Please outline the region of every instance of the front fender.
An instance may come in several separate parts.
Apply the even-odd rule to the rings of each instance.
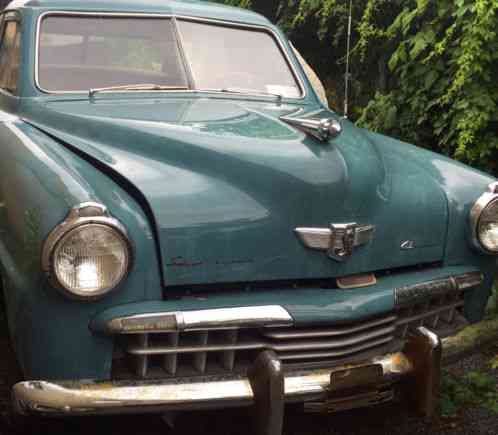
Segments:
[[[12,119],[0,124],[0,265],[5,284],[5,292],[10,331],[19,361],[27,378],[85,378],[104,379],[109,376],[113,343],[107,339],[93,336],[87,325],[96,313],[115,305],[161,298],[158,264],[151,227],[142,209],[128,193],[106,175],[37,129],[19,120]],[[41,252],[44,241],[51,230],[64,219],[71,207],[86,201],[99,202],[107,206],[111,214],[122,222],[127,229],[134,247],[136,260],[127,280],[118,288],[100,301],[88,303],[69,300],[50,285],[41,270]]]
[[[439,154],[378,134],[365,131],[369,138],[376,143],[388,160],[397,165],[417,165],[421,177],[429,177],[436,181],[446,196],[448,207],[448,217],[446,241],[443,266],[475,265],[483,272],[485,276],[483,285],[466,294],[465,314],[469,321],[475,322],[482,319],[491,290],[496,271],[496,257],[480,253],[470,245],[468,232],[470,210],[476,201],[487,189],[489,184],[497,180],[487,174]]]

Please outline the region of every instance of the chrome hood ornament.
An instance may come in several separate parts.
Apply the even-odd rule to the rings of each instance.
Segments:
[[[346,260],[353,254],[354,248],[370,243],[373,238],[375,230],[375,225],[360,225],[356,223],[348,223],[344,224],[331,224],[331,228],[295,228],[296,235],[305,246],[311,249],[327,251],[328,256],[337,261],[342,262]]]
[[[292,126],[297,128],[302,131],[323,142],[325,142],[332,138],[338,137],[342,131],[342,127],[339,121],[331,117],[327,118],[314,119],[312,118],[307,119],[305,118],[297,118],[286,116],[282,116],[280,119]]]

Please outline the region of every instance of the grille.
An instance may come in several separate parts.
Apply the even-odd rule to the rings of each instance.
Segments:
[[[457,330],[464,327],[469,324],[462,315],[464,303],[464,292],[453,292],[442,296],[439,296],[403,309],[398,311],[397,331],[396,335],[401,339],[405,339],[410,331],[420,326],[424,326],[434,331],[442,338],[453,333]]]
[[[297,365],[301,367],[319,364],[331,365],[355,360],[401,348],[410,331],[424,325],[443,337],[449,335],[468,324],[462,314],[464,303],[464,291],[454,291],[399,309],[393,314],[380,318],[350,324],[319,328],[297,328],[293,327],[226,329],[179,332],[169,332],[117,335],[113,365],[113,379],[185,377],[204,375],[221,375],[231,373],[244,373],[263,349],[274,350],[285,367]]]
[[[123,335],[118,338],[113,367],[114,378],[134,376],[140,378],[149,378],[176,377],[239,372],[245,372],[261,350],[270,349],[276,352],[283,364],[304,363],[323,361],[332,362],[359,355],[384,346],[393,341],[396,330],[396,316],[391,315],[381,318],[349,325],[324,328],[306,328],[302,329],[286,327],[276,328],[217,330],[186,332],[155,333],[132,335]]]

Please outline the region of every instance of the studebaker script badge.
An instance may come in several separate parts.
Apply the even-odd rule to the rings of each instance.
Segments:
[[[307,247],[311,249],[327,251],[328,256],[337,261],[342,262],[348,259],[353,254],[354,248],[368,244],[373,238],[375,230],[375,225],[362,225],[355,223],[347,223],[345,224],[331,224],[330,228],[296,228],[295,233],[303,244]]]

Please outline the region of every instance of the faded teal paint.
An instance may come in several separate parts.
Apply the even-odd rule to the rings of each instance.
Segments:
[[[109,374],[112,344],[109,340],[96,339],[88,329],[89,320],[99,311],[113,306],[139,301],[161,299],[161,290],[152,233],[144,213],[131,197],[112,181],[90,165],[34,128],[16,121],[15,126],[21,131],[23,140],[18,140],[4,124],[0,124],[0,139],[2,159],[0,159],[0,202],[4,203],[2,214],[4,220],[0,234],[0,257],[2,264],[2,274],[6,280],[6,296],[8,300],[11,335],[16,345],[19,357],[28,378],[102,378]],[[88,200],[98,201],[107,205],[112,214],[123,222],[132,238],[137,259],[126,283],[109,296],[99,302],[88,304],[71,301],[49,286],[39,268],[35,270],[23,267],[26,261],[24,240],[27,234],[34,245],[41,246],[47,235],[65,216],[72,206]],[[39,230],[31,232],[24,217],[30,214],[32,209],[41,210],[41,214],[36,220]],[[40,266],[40,250],[34,259],[29,259]]]
[[[82,12],[91,11],[121,13],[137,13],[160,14],[175,15],[195,17],[208,17],[212,19],[222,20],[254,25],[270,25],[269,21],[261,15],[251,11],[201,0],[198,1],[178,0],[79,0],[75,1],[69,0],[32,0],[27,2],[21,9],[30,10],[34,10],[38,12],[53,11],[75,11]]]
[[[91,324],[91,329],[101,334],[105,334],[105,326],[108,321],[115,318],[132,315],[159,312],[167,312],[237,307],[246,306],[283,305],[293,318],[295,326],[302,327],[313,325],[339,324],[368,318],[392,312],[394,308],[394,289],[398,287],[420,283],[435,279],[445,278],[456,275],[479,270],[473,267],[460,266],[456,267],[440,268],[416,272],[408,272],[384,276],[379,278],[376,285],[359,289],[350,290],[317,288],[275,289],[268,291],[242,292],[224,294],[219,292],[201,297],[191,296],[169,301],[160,301],[132,304],[115,307],[98,314]]]
[[[122,314],[167,310],[276,303],[285,305],[299,325],[330,324],[386,313],[393,309],[393,287],[447,274],[449,270],[482,270],[487,279],[480,288],[467,292],[465,314],[472,322],[481,319],[493,277],[496,259],[471,250],[466,238],[467,218],[471,206],[494,178],[444,157],[383,136],[361,130],[344,120],[344,133],[330,144],[319,144],[278,120],[279,116],[302,108],[304,117],[323,110],[282,33],[257,14],[201,2],[127,1],[85,1],[39,0],[21,8],[23,31],[19,99],[0,92],[0,272],[5,280],[10,330],[27,378],[64,379],[109,379],[112,353],[112,339],[91,333],[89,323]],[[196,16],[264,26],[277,32],[303,81],[307,95],[303,100],[285,100],[279,107],[272,98],[190,93],[101,94],[91,103],[85,94],[51,96],[40,92],[34,84],[35,31],[38,15],[51,10],[93,10],[103,11],[140,12]],[[51,287],[39,269],[41,247],[48,233],[62,220],[73,205],[89,200],[101,202],[126,226],[135,247],[136,258],[128,279],[114,292],[100,301],[87,304],[68,300]],[[442,260],[444,268],[424,273],[383,277],[375,287],[345,291],[312,288],[212,295],[164,301],[159,267],[164,268],[166,285],[267,279],[318,278],[426,262]],[[291,233],[296,226],[327,226],[331,221],[352,219],[378,225],[373,246],[358,249],[351,260],[341,266],[328,259],[324,253],[307,251]],[[143,194],[155,215],[153,223],[133,195],[107,175],[107,169],[96,168],[75,151],[122,175]],[[400,251],[400,242],[412,238],[418,247],[411,251]],[[164,264],[160,264],[156,243],[161,247]],[[196,267],[199,258],[210,266]],[[157,224],[159,240],[153,235]],[[23,118],[14,121],[8,114]]]
[[[229,282],[324,278],[442,260],[447,220],[446,197],[436,181],[430,177],[419,179],[419,169],[406,162],[401,170],[398,162],[387,156],[360,130],[345,121],[343,134],[327,146],[309,139],[278,119],[296,109],[292,106],[263,102],[193,97],[172,97],[168,99],[130,100],[121,99],[116,105],[107,97],[90,101],[54,102],[33,104],[25,116],[43,130],[76,147],[124,176],[144,194],[154,213],[161,249],[166,286]],[[310,251],[299,242],[292,230],[302,226],[328,227],[331,222],[354,222],[377,225],[374,243],[355,251],[354,261],[339,263],[332,261],[322,252]],[[415,240],[416,250],[400,250],[401,242],[408,239]]]

